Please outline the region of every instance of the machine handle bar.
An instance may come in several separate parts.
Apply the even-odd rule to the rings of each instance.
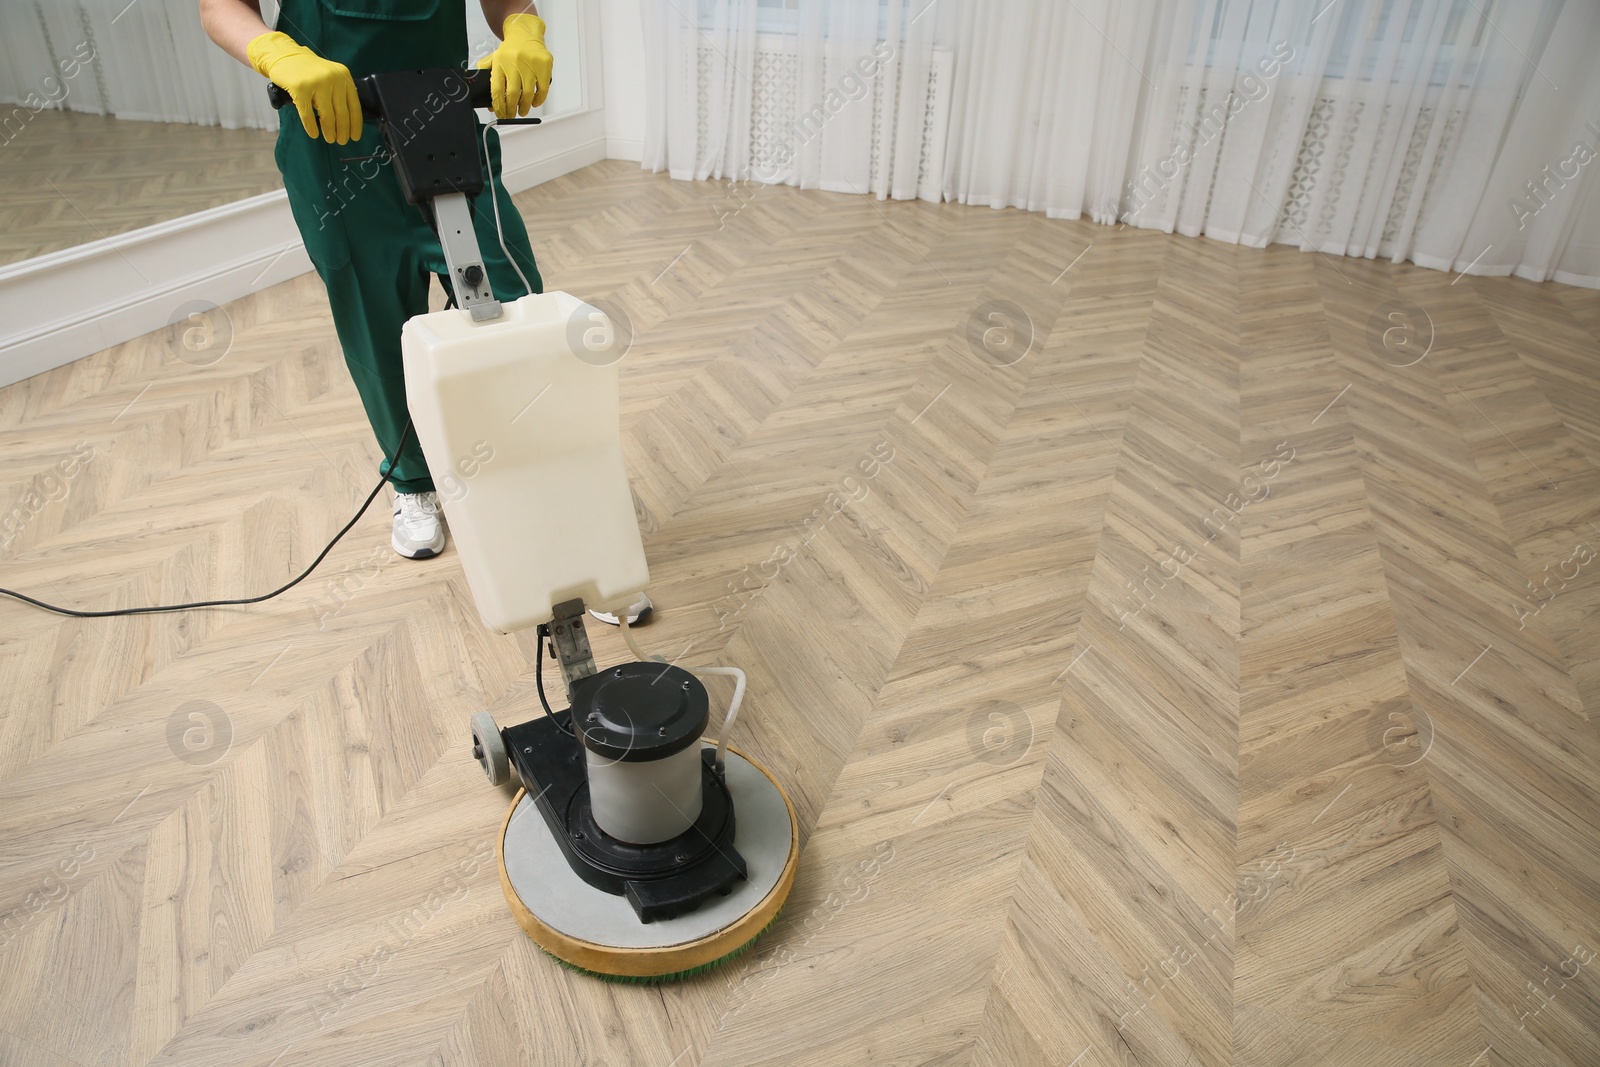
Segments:
[[[489,108],[491,104],[491,87],[488,69],[474,68],[461,71],[461,76],[469,86],[468,100],[473,108]],[[364,117],[371,119],[382,119],[382,108],[372,74],[355,79],[358,98],[361,104]],[[269,102],[275,111],[293,104],[290,92],[274,83],[269,83],[268,90]],[[498,120],[499,125],[525,125],[540,124],[541,120],[537,117],[506,120]]]

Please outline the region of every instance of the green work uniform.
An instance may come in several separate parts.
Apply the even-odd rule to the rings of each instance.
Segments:
[[[429,274],[438,275],[447,292],[452,291],[440,243],[420,209],[405,200],[375,121],[364,121],[362,138],[340,146],[307,136],[294,106],[282,108],[275,155],[294,216],[316,270],[324,281],[345,359],[385,458],[393,454],[408,421],[400,332],[407,318],[428,311]],[[277,28],[319,55],[347,66],[354,77],[404,69],[465,68],[468,54],[464,0],[283,0]],[[485,160],[481,132],[477,138],[488,187],[472,204],[477,241],[494,295],[505,302],[530,292],[502,250],[489,194],[497,197],[505,241],[533,292],[543,291],[525,226],[501,181],[498,138],[493,138]],[[423,492],[435,487],[414,432],[394,465],[392,482],[398,492]]]

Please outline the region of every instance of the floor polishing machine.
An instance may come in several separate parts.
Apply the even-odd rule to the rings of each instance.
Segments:
[[[493,785],[519,784],[497,841],[502,889],[519,924],[542,949],[570,967],[618,980],[656,981],[703,970],[743,950],[773,921],[791,889],[798,860],[798,827],[792,804],[769,772],[726,743],[744,691],[744,674],[733,668],[683,668],[643,654],[626,626],[627,608],[647,586],[648,570],[622,458],[614,335],[605,313],[561,291],[500,303],[492,293],[472,225],[472,197],[495,195],[480,173],[473,108],[488,106],[488,71],[431,70],[369,75],[357,80],[364,113],[379,121],[401,188],[432,222],[443,247],[456,306],[408,320],[402,336],[408,402],[415,432],[431,470],[449,472],[492,447],[492,455],[443,509],[483,623],[502,634],[535,627],[539,640],[536,680],[543,713],[502,729],[486,711],[471,717],[472,750]],[[601,668],[594,660],[583,622],[587,608],[616,612],[636,661]],[[711,715],[705,674],[734,675],[734,693],[715,743],[707,739]],[[568,708],[551,710],[541,674],[547,648],[561,670]]]

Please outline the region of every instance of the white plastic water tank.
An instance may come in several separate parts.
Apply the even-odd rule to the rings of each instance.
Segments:
[[[407,396],[414,428],[440,494],[450,532],[484,623],[507,633],[552,620],[554,605],[576,596],[592,608],[617,609],[632,603],[648,583],[648,570],[621,455],[617,362],[584,348],[584,339],[606,323],[602,312],[566,293],[551,291],[504,304],[501,318],[478,322],[457,308],[415,317],[406,322],[402,337]]]

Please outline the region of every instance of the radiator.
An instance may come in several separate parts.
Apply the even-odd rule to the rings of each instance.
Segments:
[[[759,35],[756,39],[746,158],[765,160],[793,160],[801,148],[793,126],[799,111],[800,57],[784,46],[793,42],[777,35]],[[914,84],[902,76],[897,91],[916,94],[923,103],[918,151],[917,192],[919,198],[938,201],[943,183],[944,152],[950,109],[953,54],[948,50],[933,51],[925,75]],[[887,99],[886,79],[880,75],[871,80],[871,140],[868,188],[877,182],[892,161],[881,158],[885,117],[896,113],[896,102]],[[707,116],[710,111],[710,76],[717,54],[703,43],[698,50],[697,107],[698,121],[696,159],[706,159],[710,152]],[[785,183],[795,179],[795,164],[791,161],[784,166],[764,169],[762,179]],[[829,70],[823,57],[817,56],[817,85],[833,86],[842,73]],[[849,106],[864,106],[865,98]],[[863,191],[841,188],[833,191]]]
[[[1288,173],[1282,201],[1272,206],[1280,218],[1270,240],[1275,243],[1322,245],[1327,240],[1333,215],[1348,212],[1347,186],[1361,188],[1357,218],[1367,218],[1373,210],[1382,212],[1384,220],[1377,255],[1388,256],[1404,222],[1414,189],[1430,189],[1452,159],[1465,114],[1459,104],[1443,112],[1443,130],[1434,130],[1441,117],[1436,89],[1421,104],[1409,133],[1394,130],[1392,123],[1406,121],[1406,108],[1391,101],[1365,99],[1377,95],[1362,84],[1327,79],[1315,91],[1299,141],[1276,137],[1253,183],[1261,191],[1276,188]],[[1369,138],[1386,142],[1396,131],[1406,139],[1398,176],[1388,204],[1374,205],[1370,199],[1384,188],[1383,174],[1352,174],[1348,170],[1356,144]],[[1171,142],[1193,145],[1195,121],[1209,109],[1223,105],[1228,87],[1210,91],[1185,83],[1180,89]],[[1285,84],[1269,101],[1248,104],[1246,109],[1273,106],[1274,120],[1303,106],[1302,88]],[[1350,119],[1341,129],[1335,125],[1337,110],[1345,93],[1357,94],[1350,102]],[[1218,179],[1215,175],[1207,194],[1205,217],[1209,219]],[[1416,215],[1426,219],[1426,192]],[[1311,215],[1319,193],[1323,199],[1317,218]],[[1375,154],[1364,162],[1369,172],[1375,168]],[[1429,140],[1437,131],[1438,142],[1429,153]],[[1163,197],[1155,197],[1152,207],[1161,207]],[[1238,122],[1251,118],[1242,111]]]

